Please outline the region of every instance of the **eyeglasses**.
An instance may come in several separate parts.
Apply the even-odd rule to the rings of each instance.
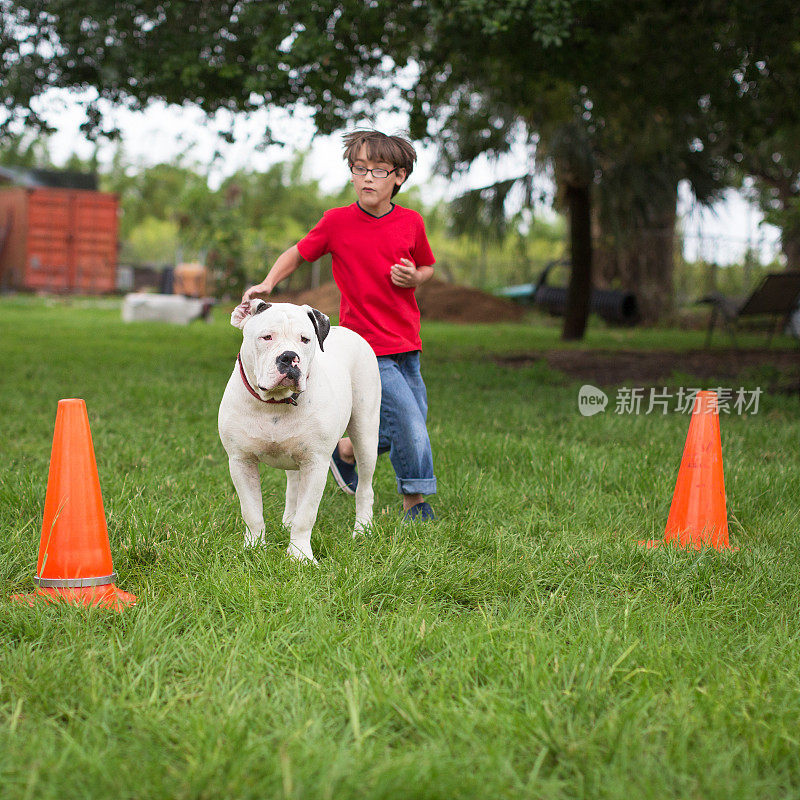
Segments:
[[[389,176],[390,173],[396,172],[397,168],[388,171],[382,168],[369,169],[359,165],[351,165],[350,170],[353,175],[364,176],[368,173],[371,173],[374,178],[379,179],[383,179]]]

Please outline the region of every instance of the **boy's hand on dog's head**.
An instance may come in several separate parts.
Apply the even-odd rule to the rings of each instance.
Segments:
[[[417,269],[413,262],[408,259],[400,259],[401,263],[392,265],[390,275],[392,283],[397,286],[403,288],[409,288],[416,287],[419,283],[419,274]]]
[[[243,293],[242,299],[242,303],[247,303],[256,298],[255,296],[260,294],[267,295],[271,293],[261,284],[257,284],[250,287]]]

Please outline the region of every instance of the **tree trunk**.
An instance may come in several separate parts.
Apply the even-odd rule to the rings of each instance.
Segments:
[[[568,290],[566,314],[561,338],[565,341],[581,340],[584,336],[587,323],[592,284],[591,200],[589,185],[568,185],[565,193],[569,216],[571,260],[572,266]]]
[[[601,244],[598,262],[603,287],[633,292],[637,298],[641,321],[653,324],[674,309],[674,261],[676,241],[675,235],[677,188],[661,201],[653,197],[653,204],[644,220],[635,227],[630,227],[619,236],[596,230],[596,237]]]
[[[654,322],[671,314],[674,309],[674,262],[677,191],[671,202],[659,213],[653,214],[652,225],[646,230],[638,231],[631,247],[626,254],[627,269],[630,285],[635,285],[641,318],[645,322]]]
[[[786,270],[795,270],[800,269],[800,230],[790,231],[784,228],[781,235],[781,248],[786,258]]]
[[[781,249],[786,259],[786,270],[800,270],[800,224],[797,220],[796,213],[799,198],[795,195],[790,198],[781,197],[784,212],[794,212],[794,214],[784,213],[784,223],[781,228]]]

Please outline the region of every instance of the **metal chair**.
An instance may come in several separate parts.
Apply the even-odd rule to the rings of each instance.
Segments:
[[[768,345],[770,345],[775,331],[781,321],[785,321],[797,305],[800,294],[800,271],[787,271],[778,273],[771,273],[766,276],[748,298],[728,298],[717,292],[711,293],[698,301],[712,306],[705,346],[710,346],[713,332],[718,320],[722,321],[732,340],[734,347],[738,349],[736,338],[739,322],[744,317],[769,316],[774,317],[774,324],[770,326]]]

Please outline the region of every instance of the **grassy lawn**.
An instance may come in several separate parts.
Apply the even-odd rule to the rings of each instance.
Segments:
[[[0,570],[3,597],[32,588],[56,407],[59,398],[83,397],[88,407],[118,581],[140,604],[123,614],[68,608],[18,606],[0,598],[0,794],[4,798],[666,798],[783,798],[800,796],[800,512],[799,398],[765,392],[756,415],[724,415],[721,424],[733,552],[644,551],[637,540],[662,537],[688,423],[686,414],[578,414],[578,386],[542,364],[510,369],[493,363],[490,354],[558,347],[558,328],[549,324],[479,326],[425,325],[423,367],[429,391],[431,432],[440,493],[432,500],[440,520],[430,526],[402,526],[390,462],[381,458],[376,479],[376,523],[372,536],[352,541],[353,500],[327,485],[313,539],[320,567],[299,566],[284,557],[289,535],[280,528],[284,476],[275,470],[263,472],[268,548],[244,553],[238,505],[216,430],[217,408],[241,339],[220,312],[211,326],[124,325],[115,306],[8,298],[0,300]],[[703,331],[616,332],[595,326],[584,347],[699,347]]]

